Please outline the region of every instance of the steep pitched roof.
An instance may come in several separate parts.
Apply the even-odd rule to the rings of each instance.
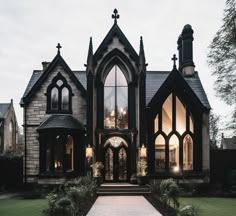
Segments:
[[[146,104],[147,106],[155,94],[159,89],[170,74],[170,71],[147,71],[146,74]],[[194,76],[190,77],[184,77],[185,80],[204,106],[209,109],[210,109],[210,105],[203,87],[197,72],[195,72]],[[26,89],[23,97],[25,97],[42,74],[44,72],[36,69],[33,73]],[[86,71],[72,71],[84,88],[86,91],[87,87],[87,82]]]
[[[11,103],[0,103],[0,118],[2,119],[6,117],[6,113],[7,114],[10,107]]]
[[[103,55],[107,50],[107,47],[115,36],[117,36],[118,37],[120,42],[125,46],[125,51],[129,53],[130,57],[131,58],[136,62],[138,62],[138,55],[135,50],[130,43],[122,31],[119,27],[116,21],[98,48],[94,54],[94,62],[98,61]]]
[[[156,93],[160,88],[170,74],[172,72],[168,71],[147,71],[146,76],[146,105],[148,105]],[[201,101],[202,105],[208,109],[210,109],[211,108],[205,92],[197,72],[195,72],[193,77],[183,77],[184,79],[200,101]]]
[[[68,73],[70,77],[81,92],[82,96],[84,96],[86,95],[86,91],[84,87],[80,82],[79,80],[71,70],[64,60],[60,54],[60,52],[58,52],[58,53],[53,60],[45,70],[46,71],[34,71],[28,84],[20,103],[21,105],[22,106],[30,100],[30,99],[41,85],[46,78],[47,78],[49,74],[55,67],[58,64],[62,65],[66,73],[67,72]]]

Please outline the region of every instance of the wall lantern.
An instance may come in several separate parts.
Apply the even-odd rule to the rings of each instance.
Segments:
[[[88,147],[86,147],[86,158],[89,159],[93,157],[93,149],[88,143]]]
[[[147,156],[147,149],[144,145],[144,143],[140,149],[140,158],[146,158]]]

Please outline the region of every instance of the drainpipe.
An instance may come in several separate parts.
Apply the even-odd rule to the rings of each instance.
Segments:
[[[26,123],[26,109],[24,106],[24,137],[25,141],[24,156],[24,160],[25,158],[24,163],[24,172],[25,170],[24,175],[24,184],[28,183],[27,182],[27,158],[26,160],[27,156],[27,146],[26,133],[27,129],[25,128],[27,128]]]

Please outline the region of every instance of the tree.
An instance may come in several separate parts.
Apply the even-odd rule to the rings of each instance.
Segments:
[[[226,5],[224,11],[223,24],[214,37],[209,47],[208,58],[208,62],[213,71],[212,75],[213,74],[216,78],[215,84],[214,88],[216,92],[218,97],[219,97],[229,105],[231,105],[235,108],[232,114],[232,120],[229,126],[229,128],[234,130],[236,133],[236,0],[226,0]]]
[[[219,120],[220,120],[219,116],[211,112],[210,114],[209,121],[209,130],[210,140],[210,144],[211,148],[215,149],[218,148],[217,141],[219,138]]]

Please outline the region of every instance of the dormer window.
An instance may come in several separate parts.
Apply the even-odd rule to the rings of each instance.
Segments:
[[[71,99],[72,94],[70,86],[67,83],[66,79],[59,73],[52,81],[52,83],[48,86],[47,93],[47,102],[48,100],[47,107],[47,112],[50,113],[70,113],[72,112]]]

